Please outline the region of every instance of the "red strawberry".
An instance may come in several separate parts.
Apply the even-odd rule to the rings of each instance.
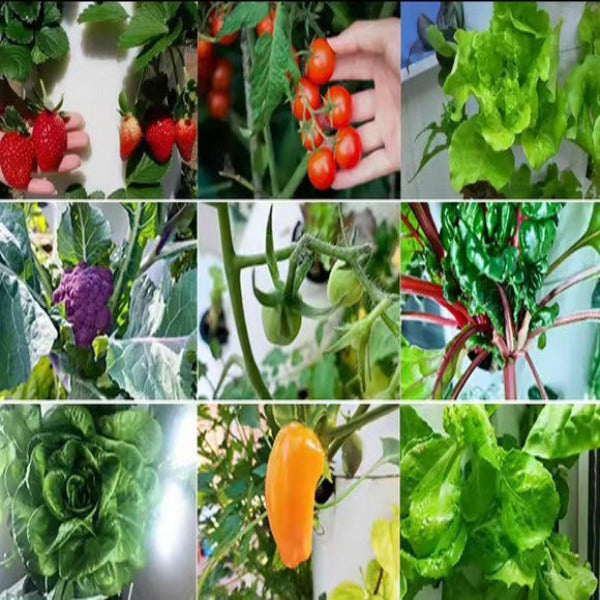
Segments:
[[[128,115],[123,117],[121,121],[119,134],[120,136],[120,155],[122,160],[127,160],[139,145],[142,139],[142,130],[136,117],[132,115]]]
[[[197,128],[195,121],[189,118],[180,118],[176,124],[176,144],[183,160],[187,162],[191,159],[192,150],[196,140]]]
[[[175,128],[175,124],[171,116],[164,109],[155,109],[150,112],[145,133],[145,139],[155,160],[160,163],[164,163],[168,161],[171,155],[176,136]]]
[[[38,165],[42,171],[56,171],[58,168],[65,154],[67,147],[67,134],[64,121],[58,113],[53,111],[44,110],[33,120],[32,136],[36,159]]]
[[[30,182],[34,166],[34,146],[30,138],[15,132],[9,132],[3,136],[0,142],[0,168],[7,183],[12,187],[18,190],[26,190]]]

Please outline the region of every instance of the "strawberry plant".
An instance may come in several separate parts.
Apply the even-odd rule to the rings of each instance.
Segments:
[[[551,24],[549,15],[534,2],[520,3],[496,2],[488,29],[481,31],[456,30],[450,40],[433,23],[425,29],[426,41],[436,52],[441,68],[439,80],[447,99],[440,122],[432,122],[419,134],[428,133],[420,163],[411,180],[418,176],[433,157],[447,150],[450,184],[466,198],[571,198],[594,197],[600,185],[598,175],[599,148],[593,132],[598,123],[598,90],[600,28],[597,17],[597,2],[579,4],[583,12],[578,27],[576,44],[580,51],[580,63],[570,70],[564,83],[559,75],[562,66],[559,50],[562,23]],[[586,182],[581,182],[569,168],[561,173],[555,163],[548,162],[557,156],[565,140],[571,140],[584,152],[587,159]],[[476,100],[476,111],[467,111],[467,100]],[[524,154],[524,163],[517,167],[517,155]]]
[[[349,189],[355,197],[398,197],[397,171],[382,148],[387,146],[381,138],[381,125],[388,119],[391,138],[398,104],[387,105],[386,87],[396,81],[393,66],[350,74],[346,54],[337,56],[327,37],[344,31],[356,21],[376,25],[379,20],[386,24],[382,36],[390,36],[390,56],[394,56],[399,20],[389,18],[396,14],[399,5],[390,2],[347,5],[340,11],[337,3],[249,2],[211,2],[201,4],[198,47],[198,77],[201,94],[207,94],[207,103],[201,103],[199,118],[199,136],[212,142],[200,148],[200,185],[202,197],[322,197],[323,193],[333,194],[335,189]],[[233,65],[233,77],[226,77],[222,88],[217,85],[219,64]],[[341,77],[335,77],[336,61],[341,61]],[[370,58],[379,65],[374,51]],[[396,136],[392,141],[397,154]],[[357,98],[360,104],[352,107]]]
[[[9,318],[3,319],[0,328],[0,397],[15,399],[97,399],[110,398],[143,399],[191,398],[195,394],[196,302],[196,238],[195,208],[192,204],[104,203],[101,207],[83,202],[70,204],[62,215],[52,203],[49,208],[59,220],[56,230],[51,230],[43,212],[33,204],[2,204],[0,211],[0,302]],[[105,210],[128,223],[126,238],[116,243]]]
[[[548,393],[530,356],[531,349],[536,344],[542,349],[546,343],[546,332],[579,322],[600,321],[600,312],[594,309],[562,316],[557,298],[578,283],[600,277],[600,266],[574,273],[560,283],[549,279],[559,266],[584,247],[597,248],[599,206],[595,204],[587,230],[564,252],[550,263],[549,256],[554,245],[563,204],[527,202],[517,203],[490,202],[441,204],[441,228],[437,227],[428,204],[412,203],[402,207],[402,270],[400,286],[403,303],[401,318],[404,326],[413,321],[436,325],[456,334],[443,350],[419,348],[404,337],[402,341],[402,397],[407,399],[440,398],[457,398],[477,368],[503,371],[505,399],[518,399],[515,364],[523,360],[531,370],[541,398],[548,399]],[[430,300],[445,312],[441,314],[406,307],[408,297]],[[551,289],[545,291],[546,281],[552,281]],[[466,369],[462,367],[463,359],[467,359]]]
[[[227,355],[218,383],[207,382],[214,398],[290,398],[309,397],[314,399],[349,398],[399,398],[399,331],[398,278],[393,263],[393,255],[397,247],[397,230],[385,222],[366,226],[367,233],[360,227],[373,215],[348,214],[342,216],[337,205],[311,204],[314,222],[305,219],[306,229],[288,247],[276,248],[273,239],[273,208],[269,214],[265,234],[265,252],[257,255],[240,253],[234,244],[229,207],[225,204],[216,204],[224,269],[234,326],[241,353]],[[252,279],[253,299],[260,306],[261,334],[274,348],[259,366],[249,328],[242,285],[242,272],[253,269]],[[323,306],[314,306],[303,297],[305,279],[323,282],[329,277],[328,294],[330,301]],[[299,344],[295,342],[305,319],[318,321],[316,344]],[[267,266],[270,282],[268,286],[256,284],[254,269]],[[336,331],[325,332],[327,324],[335,315]],[[211,340],[212,357],[223,357],[222,350],[216,354]],[[241,366],[244,372],[242,377],[234,375]]]

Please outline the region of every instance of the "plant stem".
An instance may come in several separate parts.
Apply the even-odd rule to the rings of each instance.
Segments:
[[[236,260],[238,268],[241,269],[265,265],[267,261],[265,252],[261,254],[245,255],[236,255]],[[277,261],[280,261],[288,259],[294,251],[295,246],[294,245],[275,251],[275,257]]]
[[[424,249],[424,245],[418,232],[412,225],[406,215],[402,214],[401,219],[404,225],[409,231],[414,239],[418,242],[422,249]]]
[[[539,303],[540,306],[544,306],[557,296],[576,284],[591,278],[600,277],[600,267],[593,267],[582,272],[569,279],[549,292]]]
[[[275,159],[274,148],[270,124],[267,123],[263,131],[268,159],[268,166],[271,184],[271,195],[276,198],[278,198],[280,193],[277,175],[277,167]]]
[[[239,174],[226,172],[227,171],[219,171],[219,175],[226,178],[231,180],[239,184],[247,189],[252,192],[255,198],[259,198],[263,196],[258,190],[256,186],[252,183]]]
[[[330,445],[327,452],[328,460],[331,461],[334,457],[337,452],[343,444],[354,432],[352,432],[344,436],[339,437],[332,443]],[[351,419],[357,418],[368,411],[370,406],[369,404],[361,404],[352,416]]]
[[[444,356],[438,372],[432,392],[432,399],[438,399],[438,391],[443,395],[444,390],[440,390],[446,370],[455,356],[465,345],[469,338],[475,335],[479,332],[483,330],[483,325],[471,324],[464,328],[452,341],[450,347]]]
[[[441,326],[459,327],[458,321],[427,313],[412,311],[406,311],[401,313],[401,319],[404,321],[415,321],[435,324]]]
[[[462,390],[477,367],[488,357],[490,353],[486,351],[481,351],[476,357],[470,364],[460,378],[455,387],[452,393],[451,400],[457,400]]]
[[[510,354],[515,350],[515,330],[510,308],[504,289],[500,284],[496,284],[499,291],[503,308],[505,323],[505,329],[506,343]]]
[[[503,373],[504,380],[505,396],[505,400],[516,400],[517,398],[516,378],[515,363],[513,359],[511,357],[507,358]]]
[[[236,262],[236,255],[232,237],[230,218],[227,204],[219,204],[217,208],[224,268],[227,281],[233,314],[247,375],[258,395],[262,399],[271,399],[271,396],[263,380],[259,369],[254,358],[247,329],[244,311],[240,275],[240,270]]]
[[[242,61],[245,99],[247,119],[247,130],[254,132],[254,116],[252,106],[250,102],[251,91],[250,80],[250,73],[252,60],[251,55],[251,37],[253,34],[251,28],[243,28],[241,39]],[[249,150],[252,178],[252,189],[248,188],[254,193],[255,198],[260,197],[258,190],[262,189],[262,184],[260,176],[256,169],[255,160],[256,153],[258,146],[256,135],[251,135],[249,142]]]
[[[524,356],[526,361],[529,366],[535,380],[542,399],[546,401],[548,400],[548,396],[547,396],[545,388],[542,382],[538,372],[528,352],[525,352]]]
[[[439,260],[443,260],[445,253],[445,249],[444,249],[427,203],[409,203],[409,205],[418,222],[429,242],[434,252],[437,256]]]
[[[362,414],[355,418],[353,418],[344,424],[336,427],[329,434],[330,439],[334,442],[338,438],[351,434],[368,424],[392,412],[399,410],[398,405],[382,404],[369,411]]]
[[[287,199],[291,198],[304,179],[306,175],[309,157],[309,153],[306,153],[290,178],[281,191],[279,198],[282,199]]]
[[[576,242],[570,247],[561,255],[550,265],[546,274],[548,276],[562,264],[566,260],[573,254],[577,251],[582,248],[586,245],[588,241],[583,238]]]
[[[196,239],[188,240],[173,244],[160,253],[153,252],[144,262],[140,267],[140,274],[145,273],[152,265],[161,260],[165,260],[171,257],[187,251],[196,249],[198,242]]]
[[[600,321],[600,310],[590,310],[557,319],[552,325],[540,328],[530,333],[525,348],[526,349],[533,339],[546,332],[552,329],[580,322],[591,321]]]
[[[243,371],[244,367],[243,359],[236,355],[230,355],[224,365],[219,379],[213,391],[213,396],[216,401],[218,399],[218,395],[227,375],[233,366],[239,366]]]

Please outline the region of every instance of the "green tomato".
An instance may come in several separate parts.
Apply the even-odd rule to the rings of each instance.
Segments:
[[[289,345],[297,336],[301,326],[302,320],[302,316],[298,311],[289,309],[284,307],[274,307],[262,306],[262,317],[263,327],[266,337],[272,344],[284,346]]]
[[[351,307],[360,301],[363,291],[362,285],[353,270],[349,268],[341,261],[337,261],[334,266],[331,272],[328,283],[327,291],[330,304],[334,306],[341,305],[345,307]]]

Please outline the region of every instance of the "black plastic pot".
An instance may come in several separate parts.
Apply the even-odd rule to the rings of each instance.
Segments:
[[[217,340],[221,346],[227,344],[229,337],[229,330],[226,323],[224,312],[221,312],[219,318],[216,330],[211,334],[209,327],[208,318],[210,309],[207,309],[202,316],[200,323],[200,334],[203,341],[209,345],[213,339]]]

